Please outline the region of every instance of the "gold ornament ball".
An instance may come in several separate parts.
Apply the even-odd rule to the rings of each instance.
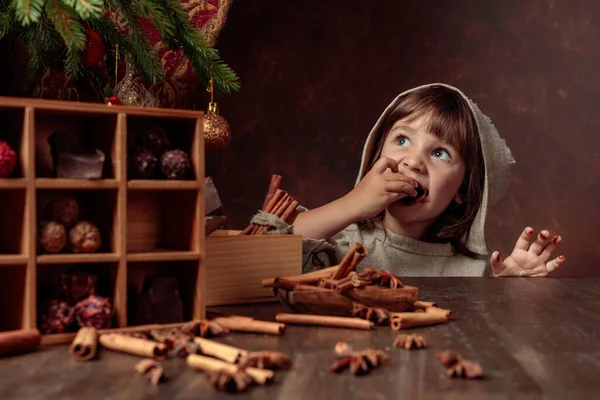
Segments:
[[[231,139],[231,129],[228,123],[224,118],[217,114],[207,113],[204,118],[203,124],[205,147],[209,149],[213,149],[217,150],[224,149],[229,143]]]

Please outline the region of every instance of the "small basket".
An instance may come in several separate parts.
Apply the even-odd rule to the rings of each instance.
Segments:
[[[105,154],[99,150],[94,153],[60,153],[57,168],[57,177],[60,178],[97,179],[101,179],[105,160]]]

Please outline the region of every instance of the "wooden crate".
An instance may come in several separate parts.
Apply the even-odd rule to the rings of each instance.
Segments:
[[[301,275],[302,257],[302,248],[301,235],[252,235],[236,236],[240,231],[216,231],[206,237],[206,294],[205,301],[207,306],[259,302],[267,302],[276,301],[270,288],[264,288],[261,283],[262,279],[277,276]]]
[[[134,324],[132,302],[128,305],[128,298],[135,299],[141,289],[139,279],[144,273],[155,272],[172,276],[179,282],[185,320],[205,317],[204,280],[204,148],[202,128],[203,112],[184,110],[139,108],[98,104],[0,97],[0,139],[8,142],[18,155],[18,164],[11,178],[0,179],[0,330],[39,327],[39,307],[42,303],[45,288],[55,285],[62,272],[77,268],[98,274],[98,295],[110,297],[115,314],[114,326],[124,327]],[[102,238],[102,247],[92,254],[42,254],[37,242],[40,211],[47,199],[64,194],[72,195],[80,202],[81,212],[99,228]],[[189,180],[129,180],[127,174],[127,147],[135,128],[150,121],[166,128],[174,145],[188,152],[193,162],[193,177]],[[83,136],[82,141],[90,141],[105,153],[106,159],[101,179],[56,179],[50,164],[52,160],[47,139],[56,129]],[[43,335],[43,344],[69,342],[74,337],[74,333]]]

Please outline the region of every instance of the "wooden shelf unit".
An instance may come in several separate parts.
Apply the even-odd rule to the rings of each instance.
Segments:
[[[11,178],[0,178],[0,325],[0,330],[39,327],[40,307],[48,287],[52,287],[63,271],[82,270],[97,273],[99,281],[104,282],[97,295],[109,297],[115,313],[113,326],[124,327],[135,323],[133,308],[128,299],[139,297],[140,280],[147,272],[176,277],[181,286],[179,292],[183,301],[184,319],[205,318],[205,288],[204,147],[202,127],[203,111],[140,108],[99,104],[20,98],[0,97],[0,140],[6,141],[18,154],[17,166]],[[102,237],[102,246],[97,252],[89,254],[44,254],[38,247],[38,224],[45,201],[57,195],[70,195],[77,199],[83,216],[98,226]],[[173,145],[189,153],[193,166],[193,176],[188,180],[129,180],[127,172],[129,143],[136,128],[153,122],[166,128]],[[101,180],[53,178],[48,138],[56,130],[68,131],[92,142],[105,153],[106,159]],[[75,332],[43,335],[43,344],[67,343],[75,336]]]

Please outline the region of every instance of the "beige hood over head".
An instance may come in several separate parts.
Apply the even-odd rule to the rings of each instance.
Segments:
[[[467,239],[464,243],[470,250],[483,255],[489,252],[485,239],[484,228],[488,209],[494,205],[505,192],[510,180],[511,167],[515,162],[510,150],[489,118],[480,111],[477,105],[458,89],[449,85],[440,83],[433,83],[413,88],[398,95],[384,111],[371,131],[364,145],[359,173],[355,185],[357,185],[365,174],[372,160],[370,158],[380,139],[378,134],[380,126],[387,115],[394,109],[401,98],[408,93],[430,86],[442,86],[457,92],[467,101],[476,120],[484,160],[485,174],[484,190],[482,202]]]

